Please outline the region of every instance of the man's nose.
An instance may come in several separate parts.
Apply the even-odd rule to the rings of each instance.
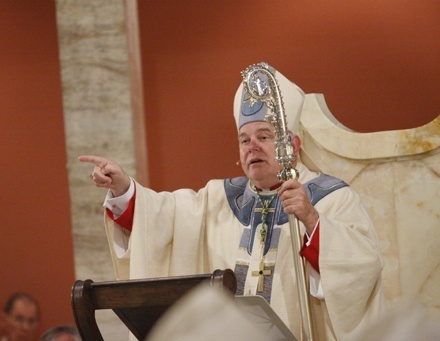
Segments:
[[[32,329],[32,324],[31,322],[26,320],[26,322],[25,320],[22,324],[22,328],[25,330],[29,330]]]
[[[258,150],[260,149],[260,145],[258,141],[259,140],[253,139],[251,139],[248,144],[248,151],[250,152],[254,150]]]
[[[29,331],[35,328],[36,324],[35,321],[31,320],[28,320],[26,319],[22,321],[20,325],[22,330],[25,331]]]

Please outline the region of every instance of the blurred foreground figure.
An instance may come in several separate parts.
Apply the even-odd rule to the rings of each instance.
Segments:
[[[205,285],[201,285],[185,295],[162,316],[149,334],[145,341],[161,341],[165,340],[172,341],[176,340],[183,341],[203,340],[218,341],[228,340],[235,341],[251,340],[256,341],[270,341],[267,337],[267,331],[265,331],[258,325],[253,324],[237,306],[229,295]]]
[[[40,341],[81,341],[81,338],[77,329],[78,328],[76,328],[72,326],[67,326],[61,325],[52,328],[46,331],[42,336]]]

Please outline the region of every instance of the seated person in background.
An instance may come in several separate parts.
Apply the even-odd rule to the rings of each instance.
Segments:
[[[307,261],[307,271],[310,282],[311,307],[315,332],[318,340],[353,339],[357,330],[380,316],[382,291],[381,284],[382,263],[376,233],[358,194],[341,180],[321,173],[312,172],[295,159],[293,166],[299,171],[299,179],[280,183],[277,177],[280,166],[275,159],[275,128],[263,119],[268,108],[264,102],[252,101],[241,84],[235,96],[234,112],[238,133],[240,163],[246,176],[222,180],[212,180],[198,192],[188,189],[158,193],[142,186],[128,176],[116,162],[99,156],[80,156],[78,160],[95,164],[91,177],[96,186],[109,189],[105,203],[106,211],[106,225],[113,261],[118,279],[136,279],[209,273],[217,269],[233,268],[237,277],[237,295],[259,295],[263,296],[299,340],[301,321],[288,215],[296,215],[305,241],[301,253]],[[277,71],[276,76],[283,97],[288,126],[292,138],[295,155],[299,154],[301,142],[297,132],[305,93]],[[213,138],[218,138],[218,132],[213,132]]]
[[[81,338],[79,333],[76,327],[60,325],[52,328],[46,331],[42,336],[40,340],[41,341],[81,341]]]
[[[1,341],[12,341],[21,340],[19,341],[35,340],[36,333],[39,325],[40,317],[40,306],[36,299],[27,293],[21,292],[11,294],[6,303],[2,314],[5,334],[1,339]]]

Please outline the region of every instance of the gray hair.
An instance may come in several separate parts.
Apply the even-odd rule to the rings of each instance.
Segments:
[[[57,337],[66,334],[72,336],[72,338],[76,341],[81,341],[81,339],[80,335],[78,331],[75,327],[71,326],[64,326],[60,325],[62,326],[57,326],[50,329],[45,332],[42,336],[40,340],[41,341],[56,341]]]

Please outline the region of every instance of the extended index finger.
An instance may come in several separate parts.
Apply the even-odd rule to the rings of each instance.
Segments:
[[[100,168],[104,166],[108,163],[108,160],[105,158],[100,156],[88,155],[83,155],[78,157],[78,160],[82,162],[92,163]]]

